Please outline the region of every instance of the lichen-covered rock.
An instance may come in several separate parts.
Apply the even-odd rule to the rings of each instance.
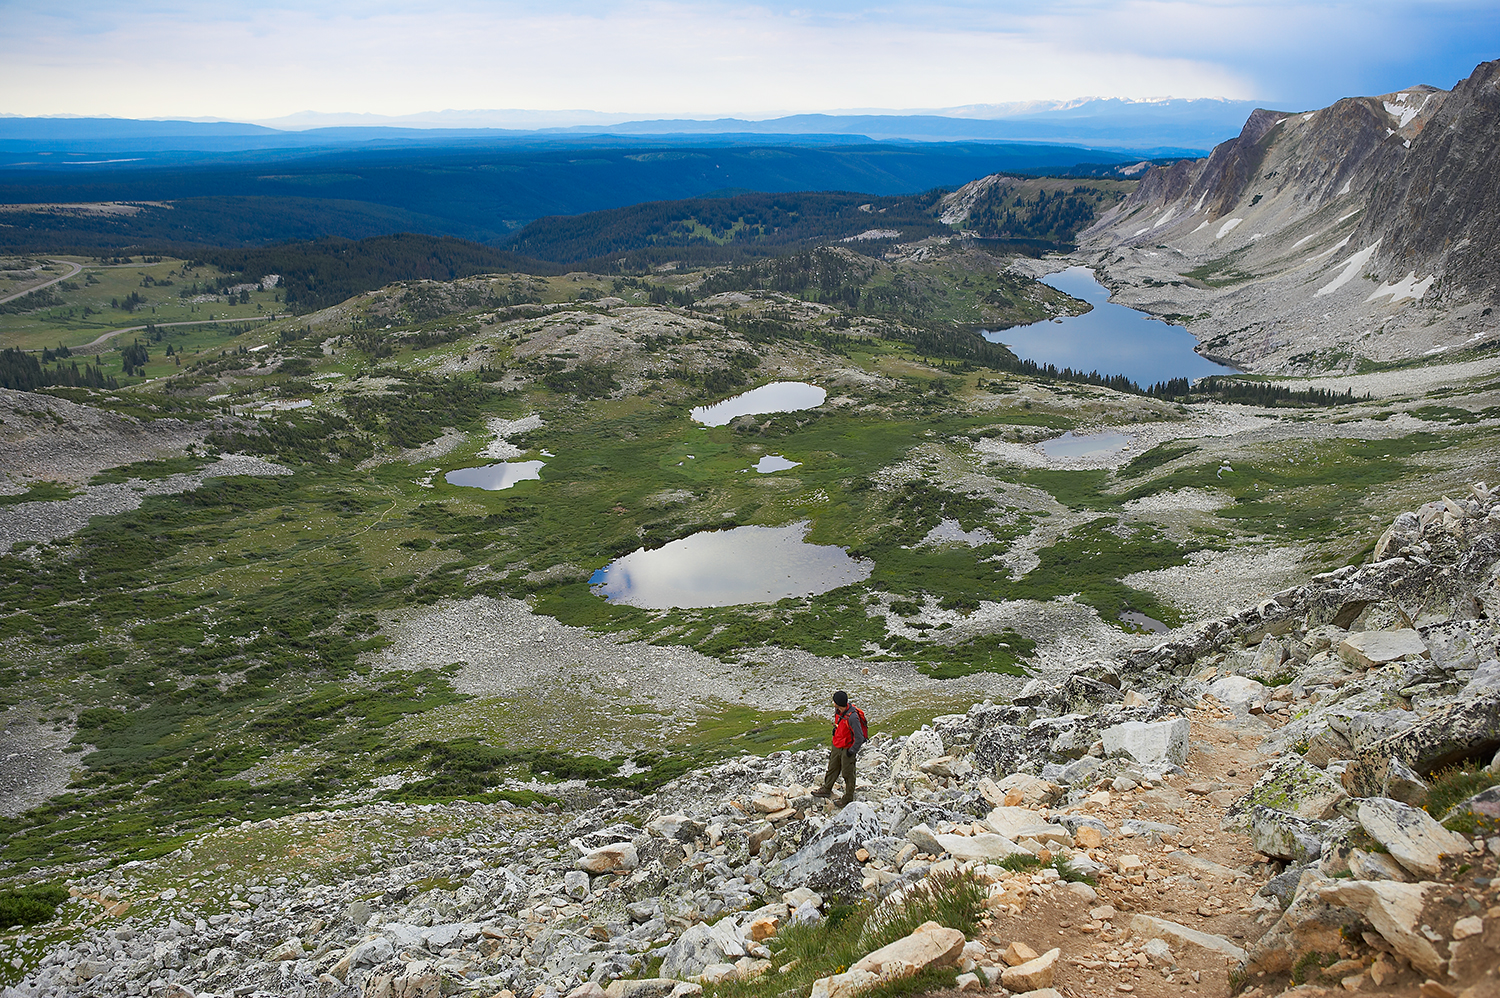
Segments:
[[[1421,930],[1425,893],[1436,885],[1420,883],[1411,884],[1388,881],[1330,881],[1319,885],[1311,893],[1323,901],[1352,909],[1368,920],[1393,949],[1425,974],[1440,979],[1444,976],[1445,960],[1433,943]]]
[[[1337,815],[1350,799],[1344,787],[1321,770],[1311,765],[1301,756],[1291,754],[1280,759],[1262,775],[1246,794],[1227,809],[1223,823],[1226,828],[1249,829],[1251,810],[1257,806],[1288,813],[1304,819],[1323,820]]]
[[[1311,863],[1321,858],[1329,825],[1325,822],[1301,818],[1286,812],[1258,805],[1251,805],[1246,816],[1246,829],[1253,847],[1271,857],[1302,863]]]
[[[1428,648],[1418,632],[1410,628],[1391,631],[1370,631],[1350,633],[1339,645],[1339,654],[1345,661],[1362,668],[1370,668],[1410,658],[1428,657]]]
[[[1406,869],[1418,875],[1433,875],[1440,871],[1442,856],[1470,851],[1471,844],[1462,836],[1447,830],[1425,812],[1387,798],[1371,798],[1360,801],[1357,812],[1359,821],[1364,830],[1389,851],[1392,857]]]
[[[1379,796],[1384,790],[1390,759],[1398,759],[1419,773],[1430,773],[1468,758],[1494,753],[1500,746],[1500,690],[1470,699],[1461,699],[1426,716],[1407,730],[1374,742],[1359,752],[1343,774],[1344,787],[1355,797]]]
[[[767,882],[782,888],[804,886],[820,893],[853,898],[860,893],[863,877],[863,865],[856,855],[866,842],[884,835],[878,816],[869,804],[857,801],[843,808],[836,817],[791,855],[777,864],[767,877]]]

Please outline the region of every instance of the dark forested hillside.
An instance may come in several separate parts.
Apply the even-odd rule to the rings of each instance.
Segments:
[[[719,261],[750,255],[772,255],[810,244],[842,240],[889,243],[892,239],[910,240],[950,230],[932,215],[939,192],[916,196],[872,198],[868,195],[842,192],[800,192],[785,194],[748,193],[727,197],[655,202],[582,215],[545,217],[525,227],[505,245],[517,252],[538,259],[567,263],[627,254],[650,256],[636,251],[672,248],[672,253],[657,255],[681,259],[680,248],[694,248],[693,262]]]
[[[285,302],[297,312],[323,308],[396,281],[422,279],[446,281],[482,273],[517,272],[545,274],[563,272],[561,266],[524,259],[514,253],[458,239],[406,233],[354,241],[335,238],[254,249],[225,249],[202,252],[198,259],[253,281],[270,274],[279,274]]]

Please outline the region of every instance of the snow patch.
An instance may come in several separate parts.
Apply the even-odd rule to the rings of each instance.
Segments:
[[[1338,243],[1321,253],[1309,258],[1306,262],[1312,263],[1322,259],[1332,254],[1345,247],[1350,241],[1350,237],[1347,236]]]
[[[1250,242],[1258,241],[1264,238],[1266,234],[1257,232],[1250,236]]]
[[[1161,218],[1154,223],[1152,228],[1158,228],[1170,221],[1176,211],[1175,206],[1168,208]]]
[[[1358,272],[1372,257],[1380,243],[1380,239],[1370,246],[1356,253],[1346,261],[1344,268],[1339,275],[1315,293],[1315,298],[1334,292],[1346,284],[1356,276]]]
[[[1422,105],[1409,105],[1405,103],[1408,94],[1397,94],[1397,102],[1383,102],[1384,109],[1391,115],[1399,120],[1396,128],[1405,128],[1419,113]]]
[[[1131,239],[1138,236],[1149,231],[1149,227],[1143,227],[1133,232]]]
[[[1393,284],[1383,284],[1366,299],[1366,304],[1384,296],[1390,296],[1392,304],[1407,300],[1420,300],[1435,282],[1435,276],[1430,276],[1418,281],[1413,270],[1402,280]]]
[[[1302,121],[1305,122],[1309,121],[1315,116],[1316,112],[1310,112],[1302,115]]]
[[[1337,193],[1337,196],[1341,196],[1349,193],[1351,189],[1352,178],[1349,178]]]
[[[1210,225],[1209,221],[1205,220],[1192,231],[1195,233],[1202,230]]]
[[[1218,240],[1223,238],[1236,227],[1243,222],[1243,219],[1236,217],[1228,220],[1221,225],[1215,237]]]
[[[1199,196],[1200,197],[1192,209],[1192,213],[1195,213],[1201,210],[1206,199],[1206,192]]]
[[[1340,224],[1362,211],[1362,207],[1360,207],[1342,216],[1338,219],[1336,224]]]
[[[1309,241],[1315,238],[1320,234],[1316,234],[1306,236],[1298,240],[1292,245],[1291,249],[1294,250]]]

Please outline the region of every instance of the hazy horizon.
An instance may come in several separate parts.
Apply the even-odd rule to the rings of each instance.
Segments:
[[[1345,95],[1385,93],[1421,83],[1447,88],[1500,50],[1500,12],[1479,0],[1379,0],[1352,11],[1346,4],[1256,0],[1188,3],[1151,0],[1082,0],[1045,6],[965,0],[883,7],[854,0],[744,6],[701,0],[531,3],[514,0],[272,2],[234,11],[202,0],[169,0],[127,9],[97,0],[65,8],[10,10],[0,48],[0,109],[11,114],[273,121],[300,114],[431,115],[435,108],[528,109],[540,114],[757,119],[838,109],[931,109],[1080,98],[1216,97],[1290,107],[1321,107]]]

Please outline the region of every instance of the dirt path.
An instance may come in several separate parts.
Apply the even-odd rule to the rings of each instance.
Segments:
[[[77,275],[83,269],[81,265],[67,261],[52,260],[51,263],[63,263],[73,268],[71,272],[22,291],[14,293],[4,297],[0,297],[0,304],[7,303],[53,285]]]
[[[104,352],[112,338],[124,333],[139,331],[146,328],[146,324],[112,330],[102,334],[86,344],[71,348],[71,353],[85,355],[95,355]],[[278,317],[277,315],[203,320],[193,320],[158,323],[151,324],[161,328],[211,324],[225,322],[239,322],[270,321]]]

